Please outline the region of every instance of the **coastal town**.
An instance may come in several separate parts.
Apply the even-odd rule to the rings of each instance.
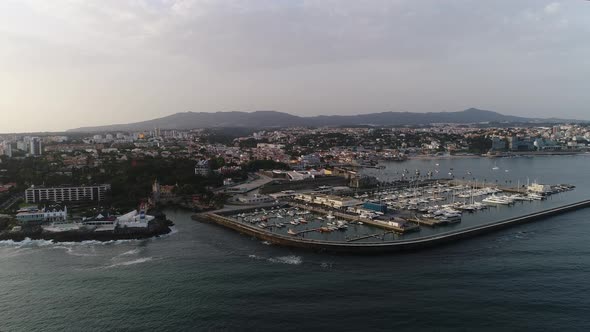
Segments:
[[[381,0],[0,0],[0,332],[187,331],[520,331],[590,331],[590,254],[590,92],[590,0],[565,1]]]
[[[217,128],[180,131],[156,128],[138,132],[75,133],[36,135],[4,135],[0,137],[0,208],[3,214],[4,238],[34,234],[51,234],[82,231],[93,234],[112,234],[133,228],[142,234],[157,235],[170,231],[163,223],[153,227],[155,217],[146,214],[165,206],[178,206],[198,212],[216,210],[228,206],[236,209],[288,202],[297,209],[297,204],[317,206],[318,220],[331,219],[334,212],[341,214],[338,220],[297,231],[302,221],[292,220],[284,232],[293,235],[305,235],[310,228],[322,233],[346,229],[349,221],[390,231],[392,235],[415,231],[424,225],[433,226],[460,222],[462,213],[485,209],[488,204],[510,205],[516,201],[541,200],[545,194],[573,189],[568,184],[562,187],[534,183],[506,189],[512,195],[505,195],[497,183],[451,182],[458,179],[452,172],[440,174],[406,170],[385,181],[364,170],[381,170],[384,162],[403,162],[410,159],[439,158],[499,158],[504,157],[586,153],[590,146],[590,128],[583,124],[568,124],[514,127],[478,123],[474,124],[439,124],[397,128],[365,126],[351,127],[302,127],[269,129]],[[258,227],[279,230],[286,225],[282,222],[270,223],[259,214],[246,218],[242,212],[240,220],[256,221]],[[386,211],[397,211],[385,217]],[[352,233],[347,239],[359,237]]]

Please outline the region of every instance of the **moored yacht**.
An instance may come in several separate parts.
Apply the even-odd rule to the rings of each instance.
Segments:
[[[504,196],[502,196],[492,195],[482,200],[483,203],[490,204],[509,205],[513,203],[514,202],[510,197]]]

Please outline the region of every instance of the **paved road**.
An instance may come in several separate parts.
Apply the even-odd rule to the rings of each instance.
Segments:
[[[265,175],[258,173],[258,178],[252,181],[234,186],[229,188],[238,191],[248,192],[252,191],[268,183],[273,181],[273,179]]]

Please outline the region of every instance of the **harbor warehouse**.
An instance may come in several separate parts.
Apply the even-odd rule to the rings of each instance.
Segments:
[[[38,187],[32,186],[25,191],[25,198],[27,203],[36,203],[44,201],[57,202],[80,201],[104,201],[106,193],[112,187],[108,184],[104,184],[102,185],[71,187],[66,186],[62,187]]]

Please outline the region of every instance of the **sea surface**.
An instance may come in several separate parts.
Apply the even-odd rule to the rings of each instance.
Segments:
[[[590,208],[558,216],[445,246],[412,253],[369,256],[334,255],[280,248],[217,226],[191,221],[189,212],[178,210],[165,211],[176,224],[174,233],[161,238],[137,241],[69,243],[54,244],[44,241],[0,242],[0,331],[164,331],[251,330],[270,331],[293,330],[359,331],[372,330],[446,331],[467,330],[508,330],[589,331],[590,324]],[[440,174],[452,168],[457,178],[461,172],[490,181],[532,181],[576,184],[576,190],[553,198],[548,205],[590,199],[590,156],[557,156],[532,158],[416,160],[389,164],[386,170],[374,170],[380,177],[395,176],[398,169],[438,169]],[[486,212],[485,218],[493,218],[493,212]],[[491,171],[495,163],[501,170]]]

